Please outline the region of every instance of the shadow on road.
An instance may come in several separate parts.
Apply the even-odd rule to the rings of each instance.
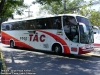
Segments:
[[[77,75],[96,75],[100,74],[100,60],[96,58],[92,57],[85,56],[79,55],[68,55],[64,54],[58,55],[52,52],[42,51],[29,49],[23,48],[16,48],[12,49],[8,47],[4,48],[6,49],[10,49],[9,51],[5,50],[3,52],[5,59],[8,71],[9,70],[31,70],[37,73],[35,74],[38,75],[74,75],[72,74]]]
[[[69,54],[62,54],[64,53],[60,54],[57,54],[53,52],[49,51],[38,50],[34,49],[23,48],[19,47],[16,47],[11,49],[16,49],[20,51],[21,50],[30,51],[34,52],[38,52],[47,54],[52,55],[56,55],[65,57],[74,58],[87,60],[90,59],[90,56],[79,55]],[[11,48],[6,46],[5,46],[5,48]]]

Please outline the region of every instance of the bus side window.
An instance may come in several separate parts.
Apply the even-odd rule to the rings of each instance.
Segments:
[[[51,19],[50,17],[51,23],[51,28],[54,29],[61,29],[62,28],[61,21],[61,17],[52,17]]]
[[[61,29],[62,28],[61,23],[59,20],[56,22],[57,29]]]
[[[17,21],[15,25],[15,30],[19,30],[19,25]]]
[[[30,29],[37,29],[37,22],[36,21],[38,20],[31,20],[30,25]]]
[[[12,24],[11,30],[15,30],[15,26],[13,25]]]
[[[6,25],[4,24],[0,25],[2,26],[2,30],[6,30]]]
[[[45,24],[44,19],[37,19],[37,29],[45,29]]]
[[[27,19],[26,24],[26,30],[29,30],[30,28],[30,23]]]
[[[10,30],[10,29],[9,25],[6,25],[6,30]]]
[[[30,30],[35,28],[33,28],[33,24],[32,20],[27,20],[26,23],[26,30]]]
[[[40,20],[37,20],[37,29],[41,29],[42,27],[40,23]]]
[[[12,23],[11,28],[11,30],[18,30],[17,22],[13,22],[15,23]]]
[[[24,21],[22,21],[21,25],[24,31],[27,27],[26,26],[26,20]]]
[[[52,19],[50,18],[45,18],[44,21],[44,29],[51,29],[52,27]]]
[[[46,29],[52,29],[53,28],[52,25],[52,18],[46,18],[45,23],[46,21]]]
[[[57,18],[53,18],[53,29],[61,29],[62,28],[61,23],[61,17],[55,17]]]
[[[28,29],[33,29],[33,25],[32,20],[28,21],[30,22],[30,26],[29,24],[30,28]]]
[[[36,29],[36,20],[33,20],[33,29]]]
[[[18,30],[23,30],[24,28],[23,24],[22,26],[23,23],[21,22],[16,23],[18,24]]]

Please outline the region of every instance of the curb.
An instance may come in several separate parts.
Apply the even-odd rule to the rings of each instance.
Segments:
[[[88,53],[84,55],[94,57],[100,57],[100,55],[97,55],[92,53]]]
[[[5,74],[3,74],[3,75],[7,75],[7,68],[5,62],[4,61],[3,53],[2,52],[0,47],[1,59],[2,61],[3,70]],[[1,75],[2,75],[2,74]]]
[[[92,57],[96,57],[100,58],[100,56],[98,55],[91,55]]]

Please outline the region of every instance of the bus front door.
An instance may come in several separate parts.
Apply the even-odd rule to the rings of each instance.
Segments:
[[[78,54],[79,48],[79,44],[72,41],[70,41],[70,48],[71,54]]]

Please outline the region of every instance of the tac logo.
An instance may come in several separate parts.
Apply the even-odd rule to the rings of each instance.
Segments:
[[[30,37],[30,41],[31,41],[35,42],[33,41],[40,42],[38,41],[43,42],[44,42],[46,37],[46,36],[42,34],[42,36],[41,34],[39,38],[39,35],[35,34],[36,35],[30,34],[29,37]]]

